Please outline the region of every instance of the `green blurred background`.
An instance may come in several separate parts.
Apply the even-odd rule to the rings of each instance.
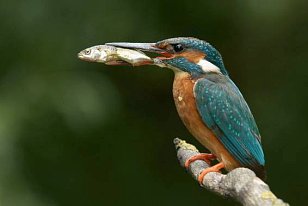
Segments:
[[[79,61],[76,56],[77,52],[90,46],[112,41],[152,42],[171,37],[192,36],[206,40],[214,45],[222,53],[226,67],[246,98],[255,116],[262,135],[268,171],[268,182],[274,193],[293,205],[307,205],[308,180],[307,175],[307,158],[308,140],[307,131],[308,23],[307,1],[284,0],[262,1],[208,1],[203,0],[191,1],[99,0],[81,1],[65,0],[61,1],[43,0],[18,1],[13,0],[0,2],[1,31],[0,40],[1,49],[0,92],[0,206],[127,205],[238,205],[230,200],[226,200],[200,188],[196,182],[179,166],[172,141],[174,137],[181,137],[197,145],[200,150],[205,151],[191,136],[180,121],[174,106],[171,92],[173,75],[171,71],[154,67],[114,67]]]

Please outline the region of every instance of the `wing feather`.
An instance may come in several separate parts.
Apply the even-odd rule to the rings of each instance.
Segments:
[[[253,116],[245,100],[239,90],[229,77],[217,74],[210,74],[205,77],[198,80],[194,88],[194,93],[198,111],[201,116],[203,121],[213,132],[216,135],[226,148],[242,165],[253,169],[260,166],[264,166],[265,163],[263,151],[261,145],[261,138]]]

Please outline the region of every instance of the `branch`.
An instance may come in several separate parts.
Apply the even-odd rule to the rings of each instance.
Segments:
[[[204,178],[202,187],[219,195],[225,197],[229,197],[234,199],[240,203],[245,206],[288,206],[289,204],[284,202],[276,197],[270,190],[269,186],[256,176],[252,170],[245,168],[238,168],[233,170],[226,175],[220,173],[212,172],[207,174]],[[185,141],[178,138],[174,138],[174,143],[177,150],[177,156],[180,163],[183,168],[187,159],[199,153],[195,146],[187,143]],[[198,176],[202,171],[210,166],[205,162],[201,160],[196,161],[191,163],[188,170],[191,174],[196,181]]]

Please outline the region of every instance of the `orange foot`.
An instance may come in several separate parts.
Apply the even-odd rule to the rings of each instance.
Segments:
[[[191,157],[187,160],[186,160],[185,164],[185,168],[188,169],[190,164],[195,161],[198,160],[202,160],[206,162],[210,165],[211,162],[209,161],[216,159],[216,156],[213,154],[201,153],[196,155],[195,155]]]
[[[211,167],[205,169],[199,174],[198,179],[199,184],[202,185],[203,183],[204,176],[210,172],[220,172],[220,169],[224,168],[224,164],[221,162]]]

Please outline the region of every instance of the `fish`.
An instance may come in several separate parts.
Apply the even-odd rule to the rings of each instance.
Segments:
[[[142,52],[137,50],[128,49],[115,47],[116,46],[102,45],[96,45],[83,50],[78,53],[78,58],[84,61],[95,62],[104,63],[108,65],[125,65],[138,66],[143,65],[156,64],[153,62],[158,62],[155,60],[148,56]]]

